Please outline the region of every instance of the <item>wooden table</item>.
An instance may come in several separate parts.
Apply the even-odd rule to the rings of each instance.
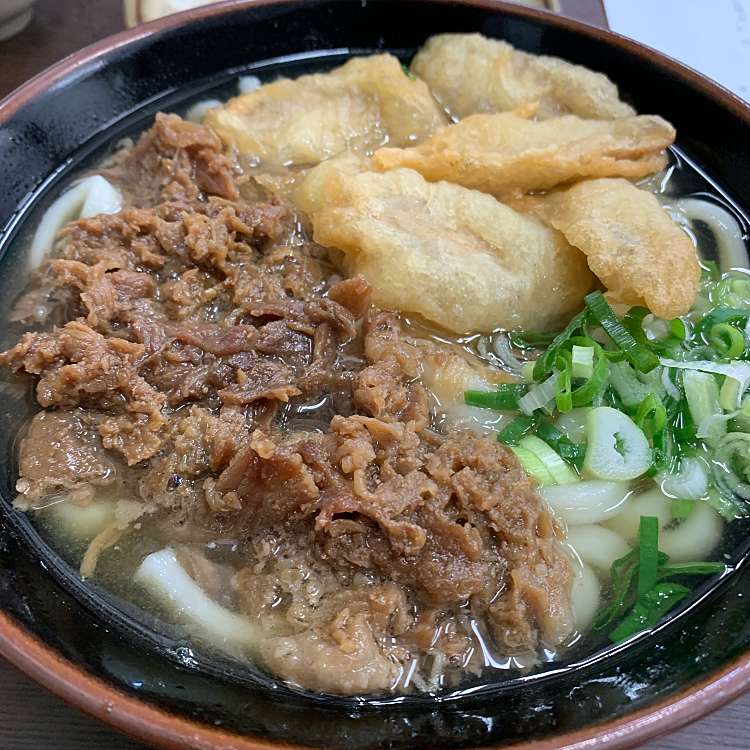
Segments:
[[[93,747],[111,750],[147,750],[143,746],[110,730],[100,723],[67,706],[0,660],[0,750],[88,750]],[[31,25],[17,37],[0,44],[0,97],[49,65],[75,50],[122,28],[121,0],[37,0],[36,13]],[[641,750],[703,750],[712,746],[720,750],[748,750],[750,746],[750,693],[733,704],[705,719],[672,735],[648,744]]]

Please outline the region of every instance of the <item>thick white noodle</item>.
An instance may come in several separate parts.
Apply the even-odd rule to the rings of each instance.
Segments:
[[[605,523],[606,527],[615,532],[630,543],[634,543],[638,536],[641,516],[656,516],[660,522],[659,549],[668,555],[672,562],[700,561],[706,557],[719,543],[723,529],[723,521],[718,513],[706,501],[696,500],[690,514],[676,526],[672,527],[673,518],[671,510],[672,500],[663,494],[659,487],[628,500],[619,514]]]
[[[135,581],[144,587],[166,607],[181,620],[197,627],[205,636],[209,637],[213,645],[228,650],[253,648],[257,641],[257,628],[248,621],[212,600],[187,573],[178,560],[173,550],[165,548],[146,557],[135,573]]]
[[[221,106],[222,102],[217,99],[205,99],[194,103],[187,111],[185,116],[187,120],[197,123],[201,123],[205,116],[206,112],[210,109]]]
[[[595,524],[616,515],[630,494],[629,483],[600,480],[590,480],[565,485],[542,487],[540,492],[555,513],[570,525]]]
[[[258,77],[251,75],[244,76],[241,76],[238,80],[238,89],[241,94],[246,94],[251,92],[260,87],[261,83],[260,79]]]
[[[692,230],[692,222],[699,221],[705,223],[711,231],[715,239],[720,268],[723,273],[733,268],[747,268],[749,264],[747,246],[740,226],[734,215],[729,211],[714,203],[696,198],[682,198],[670,202],[665,208],[676,222],[685,228]]]
[[[66,538],[81,540],[90,540],[112,523],[115,517],[115,503],[108,500],[96,500],[88,505],[80,505],[68,500],[63,500],[47,507],[44,512],[54,518],[55,528],[64,531]]]
[[[675,528],[663,530],[660,534],[659,541],[659,549],[669,556],[671,562],[683,562],[704,560],[719,543],[723,529],[723,521],[718,513],[707,503],[703,501],[696,501],[688,517]]]
[[[619,513],[605,523],[606,527],[618,534],[629,543],[636,543],[639,533],[641,515],[652,516],[659,518],[660,527],[663,527],[672,521],[671,499],[664,495],[659,487],[654,488],[636,496],[630,497],[622,507]]]
[[[46,255],[53,247],[57,234],[66,223],[77,218],[86,218],[102,213],[117,213],[122,207],[122,197],[119,191],[105,179],[99,175],[93,175],[82,180],[65,192],[47,209],[38,226],[32,242],[28,263],[30,270],[38,267]]]
[[[607,528],[594,524],[571,526],[568,531],[567,540],[584,563],[589,565],[599,574],[608,578],[612,563],[625,555],[630,551],[630,547],[621,536]]]
[[[587,630],[600,606],[601,600],[601,587],[597,576],[589,565],[583,564],[576,572],[571,589],[571,602],[576,628],[580,633]]]

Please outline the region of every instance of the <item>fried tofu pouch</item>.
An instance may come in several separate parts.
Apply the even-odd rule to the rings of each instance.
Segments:
[[[309,167],[345,151],[369,153],[386,144],[405,146],[422,140],[447,123],[447,118],[430,93],[425,83],[406,75],[397,59],[388,54],[355,58],[328,73],[305,75],[293,80],[283,79],[261,86],[253,91],[232,99],[225,105],[208,111],[205,120],[227,144],[261,168]]]
[[[592,119],[615,119],[635,114],[632,108],[620,100],[616,86],[604,75],[555,57],[526,53],[503,41],[487,38],[479,34],[443,34],[429,38],[411,63],[411,70],[428,84],[432,91],[455,117],[462,118],[475,113],[503,112],[530,103],[538,103],[538,120],[570,113]]]
[[[510,111],[504,113],[472,115],[439,131],[419,145],[409,148],[382,148],[373,155],[373,166],[382,171],[400,167],[413,168],[430,181],[447,180],[466,187],[490,193],[501,199],[506,196],[550,189],[558,185],[590,177],[617,177],[640,178],[662,169],[667,161],[664,149],[674,141],[675,129],[659,116],[637,116],[608,121],[583,119],[571,114],[542,121],[529,120]]]
[[[582,182],[566,190],[526,198],[526,208],[550,226],[562,232],[570,243],[585,253],[589,267],[607,289],[607,295],[612,301],[632,305],[644,305],[657,316],[668,319],[687,313],[694,301],[699,289],[700,270],[696,251],[691,240],[669,216],[654,195],[638,188],[624,179],[599,179]]]
[[[311,211],[315,242],[342,251],[345,272],[364,275],[373,287],[373,302],[382,307],[420,315],[446,329],[459,333],[518,327],[546,330],[558,328],[581,306],[582,298],[594,284],[583,255],[567,243],[562,235],[498,202],[492,196],[444,182],[430,183],[413,170],[399,169],[384,173],[355,171],[347,159],[343,169],[337,170],[334,163],[323,164],[311,172],[297,191],[298,206]],[[323,179],[314,173],[324,171]]]

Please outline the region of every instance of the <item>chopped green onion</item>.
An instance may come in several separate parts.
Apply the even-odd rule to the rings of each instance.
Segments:
[[[638,426],[624,413],[611,407],[597,407],[590,411],[587,418],[587,429],[589,438],[584,463],[584,474],[588,477],[608,480],[623,481],[635,479],[645,473],[652,464],[651,451],[647,438]]]
[[[536,418],[522,414],[513,419],[510,423],[503,428],[498,435],[498,441],[510,446],[517,445],[524,436],[532,431],[536,423]]]
[[[743,361],[732,361],[728,363],[719,363],[711,361],[687,361],[683,362],[669,359],[662,359],[661,363],[666,367],[689,370],[694,370],[708,373],[724,375],[737,381],[739,385],[736,405],[732,408],[739,408],[741,405],[741,401],[747,388],[750,383],[750,363]]]
[[[678,405],[676,414],[672,423],[672,431],[678,446],[686,446],[694,443],[696,439],[696,427],[690,411],[687,400],[682,400]]]
[[[634,369],[627,362],[616,362],[609,365],[609,377],[610,383],[621,400],[623,405],[628,409],[636,409],[648,395],[653,392],[653,388],[639,380]]]
[[[750,515],[750,510],[747,505],[738,497],[729,492],[720,492],[714,487],[709,489],[706,502],[722,516],[726,521],[732,521],[740,518],[744,518]]]
[[[518,446],[511,446],[511,449],[518,459],[524,471],[535,479],[541,486],[552,485],[556,483],[552,475],[544,464],[535,453],[525,448]]]
[[[662,431],[666,425],[666,410],[660,400],[653,394],[649,394],[640,404],[635,417],[635,423],[648,435],[652,436],[657,433]]]
[[[587,348],[592,349],[596,359],[591,375],[585,382],[573,389],[571,395],[572,407],[578,407],[587,406],[593,404],[596,399],[601,396],[606,388],[608,375],[610,370],[609,359],[604,349],[597,343],[590,339]]]
[[[587,317],[587,311],[584,310],[573,318],[563,330],[554,338],[545,352],[537,359],[534,370],[534,379],[538,382],[551,372],[556,361],[560,348],[583,324]]]
[[[563,365],[556,382],[555,401],[558,410],[562,413],[568,412],[573,408],[572,393],[572,380],[570,363],[561,357],[559,357],[557,362]]]
[[[589,346],[582,346],[574,345],[572,348],[572,376],[576,378],[589,379],[593,373],[594,348]]]
[[[695,334],[701,336],[706,343],[710,343],[710,332],[716,325],[725,324],[734,324],[739,327],[744,327],[747,323],[750,311],[732,307],[720,307],[712,310],[699,321],[695,327]]]
[[[719,401],[721,408],[727,411],[735,411],[739,400],[741,401],[739,394],[740,383],[736,380],[732,378],[725,378],[719,393]]]
[[[610,626],[618,617],[634,603],[635,593],[633,585],[638,571],[638,548],[632,550],[623,557],[613,561],[611,568],[611,579],[613,587],[611,602],[599,611],[593,620],[592,628],[597,631],[603,630]]]
[[[673,518],[683,520],[689,516],[693,509],[696,501],[694,500],[684,498],[675,500],[671,504],[671,512]]]
[[[739,498],[746,502],[750,501],[750,434],[746,433],[733,432],[725,435],[716,443],[712,465],[714,478],[716,487],[722,495]]]
[[[544,408],[554,399],[557,386],[557,375],[553,374],[542,383],[529,389],[527,393],[518,400],[518,408],[525,414],[530,415],[537,410]]]
[[[734,359],[738,358],[743,352],[745,348],[745,342],[742,332],[729,323],[719,323],[712,326],[709,332],[708,337],[709,344],[723,357]]]
[[[527,393],[528,387],[523,384],[502,384],[498,386],[496,391],[488,391],[468,390],[464,392],[464,400],[467,405],[481,407],[501,411],[512,411],[519,408],[519,399]]]
[[[669,462],[669,452],[670,442],[667,430],[667,416],[666,409],[658,398],[653,394],[649,394],[639,406],[634,420],[636,424],[644,433],[651,442],[653,449],[653,462],[652,469],[654,473],[664,469]]]
[[[649,313],[648,309],[641,306],[631,308],[622,319],[622,324],[635,340],[642,345],[647,346],[648,342],[643,326],[644,319]]]
[[[537,429],[537,436],[546,442],[552,448],[560,454],[563,459],[574,466],[580,471],[582,467],[585,454],[585,445],[578,443],[574,443],[559,430],[548,422],[542,422]]]
[[[521,371],[521,375],[523,379],[526,384],[530,384],[534,382],[533,373],[534,368],[535,364],[535,360],[531,360],[523,363]]]
[[[679,473],[663,473],[658,478],[663,492],[670,496],[690,501],[704,498],[708,490],[708,476],[706,466],[700,459],[693,457],[683,457],[679,465]]]
[[[658,581],[658,547],[659,519],[652,516],[641,516],[639,534],[639,563],[637,592],[640,597],[651,589]]]
[[[657,356],[643,345],[638,343],[622,324],[606,301],[600,290],[588,294],[585,298],[586,307],[618,347],[624,352],[626,357],[636,369],[642,372],[648,372],[656,367],[659,363]]]
[[[690,590],[684,586],[674,583],[659,583],[638,599],[630,612],[613,631],[610,635],[610,640],[615,643],[623,641],[640,632],[656,625],[661,618],[689,595]]]
[[[676,318],[669,321],[670,332],[673,337],[679,340],[685,340],[687,333],[686,327],[684,322],[680,318]]]
[[[538,437],[530,435],[523,438],[519,443],[519,447],[527,450],[536,455],[538,459],[542,462],[556,484],[560,485],[567,484],[578,481],[579,477],[549,445]]]
[[[696,370],[687,370],[683,375],[683,385],[692,421],[705,438],[713,440],[719,438],[726,433],[726,422],[709,421],[713,417],[723,413],[719,397],[719,387],[713,375]]]
[[[662,579],[678,575],[710,575],[721,574],[726,571],[726,564],[719,562],[687,562],[683,563],[674,563],[665,566],[660,569],[659,575]]]

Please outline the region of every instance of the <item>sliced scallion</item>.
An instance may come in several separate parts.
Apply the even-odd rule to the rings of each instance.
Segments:
[[[583,324],[587,317],[587,311],[585,310],[573,317],[566,327],[554,338],[545,352],[537,359],[534,370],[534,379],[538,382],[551,372],[553,368],[561,346],[566,343]]]
[[[645,346],[638,343],[622,324],[606,301],[600,290],[589,294],[584,298],[587,309],[619,348],[624,352],[626,357],[636,369],[642,372],[648,372],[656,367],[659,363],[658,357]]]
[[[708,335],[709,344],[723,357],[734,359],[738,358],[743,352],[745,348],[745,343],[743,333],[732,325],[728,323],[718,323],[710,328]]]
[[[682,499],[674,500],[671,504],[671,511],[673,519],[684,520],[689,516],[693,509],[696,501],[690,499],[686,499]]]
[[[538,457],[535,453],[518,445],[510,448],[516,456],[525,472],[535,479],[539,485],[543,486],[556,484],[555,480],[545,465]]]
[[[579,481],[579,477],[565,462],[560,455],[553,450],[548,444],[538,437],[533,435],[529,435],[520,440],[519,447],[528,450],[536,455],[538,459],[542,462],[556,484],[561,485]]]
[[[659,519],[652,516],[641,516],[640,520],[639,541],[639,564],[637,590],[639,596],[643,595],[657,583],[658,577],[658,547]]]
[[[516,417],[508,424],[501,431],[498,435],[498,441],[510,446],[517,445],[523,437],[529,433],[534,429],[536,422],[536,418],[523,414]]]
[[[548,422],[542,422],[538,427],[537,432],[537,436],[548,444],[552,448],[559,453],[563,459],[574,466],[580,471],[582,467],[585,454],[585,445],[580,443],[575,443],[553,425]]]
[[[524,384],[500,384],[495,391],[488,391],[468,390],[464,392],[464,400],[467,405],[481,407],[501,411],[513,411],[519,409],[519,399],[527,393],[528,387]]]
[[[719,562],[687,562],[683,563],[672,563],[661,568],[658,576],[662,579],[678,575],[712,575],[721,574],[726,571],[726,564]]]
[[[645,473],[652,464],[651,450],[648,441],[642,430],[625,413],[610,407],[597,407],[590,411],[587,418],[587,430],[589,438],[584,464],[584,474],[589,477],[607,480],[624,481],[635,479]]]
[[[690,591],[687,587],[674,583],[658,583],[638,599],[630,612],[610,634],[610,640],[615,643],[623,641],[640,632],[656,625],[662,618],[666,614],[689,595]]]
[[[683,375],[683,386],[692,420],[697,429],[703,429],[702,437],[711,440],[716,440],[726,433],[726,422],[708,421],[713,417],[719,415],[723,412],[719,398],[719,387],[715,378],[712,374],[696,370],[687,370]]]
[[[545,408],[555,396],[557,385],[557,374],[553,374],[544,381],[535,387],[530,388],[528,392],[518,400],[518,407],[525,415],[530,415],[539,409]]]
[[[572,348],[572,377],[586,379],[590,378],[593,372],[594,354],[594,348],[589,346],[582,346],[574,345]]]
[[[711,361],[678,361],[670,359],[662,359],[661,363],[666,367],[723,375],[737,381],[739,385],[736,402],[733,408],[740,408],[742,399],[750,383],[750,362],[740,361],[732,361],[728,363],[719,363]]]

